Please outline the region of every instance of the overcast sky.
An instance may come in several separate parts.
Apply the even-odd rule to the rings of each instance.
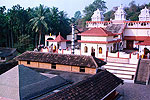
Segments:
[[[61,10],[64,10],[68,15],[68,17],[72,17],[76,11],[83,11],[83,9],[94,1],[95,0],[0,0],[0,6],[6,6],[7,9],[12,7],[13,5],[20,4],[22,8],[23,7],[26,8],[31,7],[35,7],[40,5],[38,4],[42,4],[48,7],[58,7],[60,11]],[[115,6],[121,6],[119,5],[123,4],[123,6],[128,6],[128,4],[133,0],[104,0],[106,3],[107,8],[108,6],[108,10],[110,10]],[[150,2],[149,0],[135,0],[136,4],[145,4]]]

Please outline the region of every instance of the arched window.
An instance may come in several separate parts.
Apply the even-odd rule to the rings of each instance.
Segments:
[[[53,52],[57,51],[56,50],[56,46],[54,44],[53,48]]]
[[[102,54],[102,49],[103,48],[99,47],[99,54]]]
[[[88,51],[88,47],[86,45],[84,48],[84,52],[87,53]]]

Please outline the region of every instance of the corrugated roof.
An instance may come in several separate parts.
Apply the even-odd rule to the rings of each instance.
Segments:
[[[103,98],[109,93],[113,90],[119,85],[124,82],[122,80],[111,73],[105,70],[106,71],[102,71],[85,80],[81,81],[77,83],[54,94],[50,95],[45,98],[41,99],[44,100],[99,100]]]
[[[64,54],[58,54],[50,53],[36,52],[28,51],[24,53],[17,57],[16,58],[17,60],[24,61],[32,61],[37,62],[52,63],[66,65],[77,66],[81,66],[93,68],[101,67],[97,65],[101,65],[101,66],[107,63],[105,63],[105,62],[99,59],[99,61],[96,61],[96,64],[95,61],[96,58],[91,56],[80,55]]]

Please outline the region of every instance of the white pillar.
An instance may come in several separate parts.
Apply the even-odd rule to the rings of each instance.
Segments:
[[[71,54],[74,54],[74,25],[72,25],[72,41],[71,50]]]

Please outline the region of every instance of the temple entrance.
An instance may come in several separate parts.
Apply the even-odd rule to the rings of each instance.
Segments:
[[[91,56],[94,56],[95,58],[95,50],[92,46],[91,51]]]
[[[133,50],[133,41],[129,40],[128,40],[126,44],[126,48],[131,50],[132,48]]]

